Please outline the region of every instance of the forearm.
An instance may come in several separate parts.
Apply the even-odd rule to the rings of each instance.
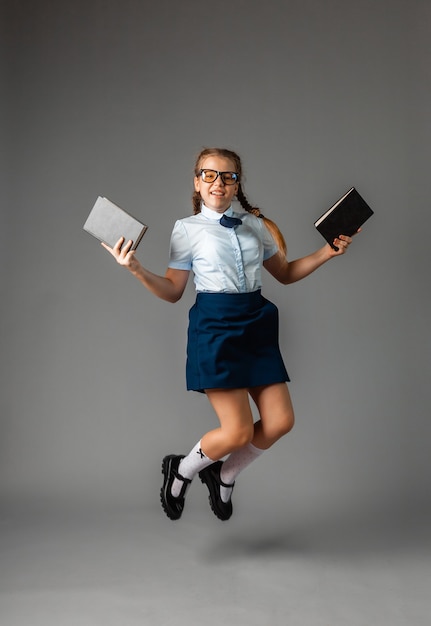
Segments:
[[[309,255],[289,262],[284,255],[280,252],[264,262],[264,266],[272,275],[277,280],[281,283],[287,285],[298,281],[309,275],[320,267],[335,254],[330,246],[324,246],[324,247]]]
[[[329,260],[333,258],[344,254],[352,241],[352,237],[342,235],[338,238],[334,239],[334,248],[328,244],[313,253],[304,257],[289,262],[281,252],[264,261],[265,268],[282,284],[290,284],[298,281],[308,276]]]
[[[140,264],[133,264],[133,266],[128,268],[131,274],[139,280],[143,284],[145,288],[158,297],[166,301],[173,303],[178,301],[183,293],[183,289],[179,289],[177,285],[167,276],[161,276],[153,273],[146,269]]]
[[[112,248],[103,242],[102,245],[116,260],[119,264],[126,268],[134,276],[152,293],[163,300],[174,303],[178,301],[181,297],[188,281],[189,271],[168,268],[164,276],[155,274],[144,268],[135,257],[135,251],[131,251],[132,240],[123,245],[124,238],[120,238],[116,245]]]
[[[330,246],[325,246],[313,253],[304,257],[288,262],[283,282],[286,284],[290,284],[298,281],[308,276],[332,258],[331,250]]]

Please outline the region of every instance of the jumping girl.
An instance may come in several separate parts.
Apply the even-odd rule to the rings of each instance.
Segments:
[[[101,244],[151,292],[160,298],[175,303],[182,297],[191,271],[193,272],[197,296],[189,314],[186,373],[187,389],[205,393],[219,420],[219,426],[205,434],[186,456],[170,454],[162,462],[163,484],[161,491],[161,502],[166,515],[174,521],[180,518],[184,508],[186,492],[196,473],[208,489],[211,508],[218,519],[227,520],[232,516],[232,491],[238,474],[293,428],[294,414],[287,384],[289,378],[278,345],[278,309],[261,294],[261,271],[263,266],[280,284],[286,285],[305,278],[329,260],[345,253],[352,239],[342,234],[334,240],[337,251],[327,244],[312,254],[293,261],[287,261],[284,238],[276,225],[248,202],[242,187],[242,167],[240,157],[232,150],[211,148],[202,151],[197,158],[194,173],[193,215],[177,221],[172,231],[169,264],[164,276],[153,274],[142,266],[131,249],[132,242],[121,238],[113,248]],[[257,407],[259,419],[254,423],[250,398]],[[232,204],[236,198],[242,210],[234,210]]]

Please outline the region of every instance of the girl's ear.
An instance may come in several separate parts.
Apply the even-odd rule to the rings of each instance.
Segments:
[[[196,176],[194,178],[194,188],[196,192],[200,192],[200,178]]]

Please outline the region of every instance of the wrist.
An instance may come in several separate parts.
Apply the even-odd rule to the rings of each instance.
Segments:
[[[142,267],[139,262],[134,259],[133,262],[126,266],[130,273],[134,276],[138,278],[142,275],[141,274]]]
[[[324,247],[319,250],[319,256],[322,262],[322,264],[330,260],[333,256],[333,251],[330,245],[326,244]]]

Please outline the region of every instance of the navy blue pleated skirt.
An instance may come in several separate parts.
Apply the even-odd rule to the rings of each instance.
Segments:
[[[279,320],[277,307],[262,296],[260,290],[250,293],[227,294],[223,293],[198,293],[195,303],[189,313],[186,374],[187,389],[202,392],[206,389],[217,388],[231,389],[252,387],[271,384],[290,380],[280,352],[278,337]]]

